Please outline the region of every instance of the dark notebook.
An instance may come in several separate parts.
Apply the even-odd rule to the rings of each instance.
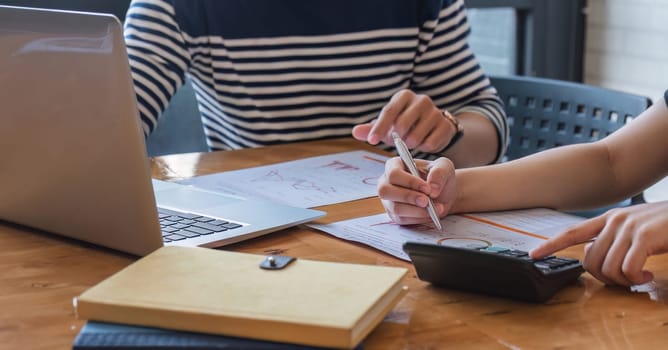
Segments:
[[[205,350],[235,349],[244,350],[323,350],[327,348],[248,339],[215,335],[168,330],[155,328],[143,327],[101,322],[89,321],[84,326],[75,339],[73,345],[73,350],[133,350],[140,349],[145,350],[149,349],[160,350],[186,349]],[[354,350],[361,350],[363,344],[359,344]]]

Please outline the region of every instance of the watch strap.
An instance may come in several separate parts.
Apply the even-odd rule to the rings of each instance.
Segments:
[[[451,113],[446,110],[443,110],[442,113],[444,117],[452,123],[456,130],[455,135],[451,139],[449,143],[443,148],[441,152],[445,152],[453,146],[460,140],[464,133],[463,126],[459,122],[456,117],[454,117]]]

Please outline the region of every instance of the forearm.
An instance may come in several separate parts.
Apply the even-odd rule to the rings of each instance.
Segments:
[[[608,151],[604,144],[599,142],[585,145],[573,146],[565,146],[543,152],[511,162],[485,167],[458,170],[456,175],[457,197],[452,212],[467,212],[501,210],[537,207],[547,207],[564,210],[591,208],[605,204],[621,198],[614,192],[615,178],[611,176],[610,163]]]
[[[463,168],[489,164],[495,161],[499,151],[500,143],[497,129],[487,117],[477,113],[471,112],[463,112],[456,115],[459,122],[463,127],[464,131],[464,136],[456,144],[446,151],[443,155],[451,159],[457,168]]]
[[[416,56],[415,76],[419,77],[410,88],[415,93],[429,96],[437,108],[451,112],[464,127],[464,136],[453,146],[443,153],[441,147],[430,150],[424,158],[433,159],[439,156],[445,156],[451,159],[457,167],[467,167],[490,164],[497,161],[506,142],[507,124],[502,102],[473,54],[469,49],[468,40],[469,25],[466,16],[466,8],[463,0],[441,2],[444,10],[440,12],[439,22],[429,44],[425,46],[427,50]],[[447,50],[442,47],[445,41],[449,42]],[[455,37],[452,33],[462,33]],[[429,27],[426,22],[424,27]]]

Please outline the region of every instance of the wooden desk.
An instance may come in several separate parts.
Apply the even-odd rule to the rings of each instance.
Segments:
[[[633,293],[617,288],[606,288],[585,273],[579,285],[566,288],[546,304],[532,304],[436,288],[417,279],[410,264],[365,246],[337,239],[326,234],[303,227],[296,227],[224,248],[239,251],[262,254],[278,252],[309,259],[409,267],[411,272],[405,281],[410,291],[387,318],[366,340],[364,349],[444,349],[448,348],[523,349],[646,349],[663,348],[668,342],[668,308],[664,303],[668,298],[668,255],[653,258],[648,267],[657,274],[656,289],[651,293]],[[72,298],[135,260],[130,256],[5,223],[0,223],[0,349],[69,349],[75,336],[84,322],[75,318],[72,306]],[[349,140],[331,140],[320,142],[279,146],[264,149],[167,156],[150,160],[154,177],[164,179],[175,179],[361,148],[372,149],[364,144]],[[319,222],[328,222],[382,212],[382,207],[376,198],[323,207],[329,214]],[[582,248],[571,248],[562,255],[582,258]]]

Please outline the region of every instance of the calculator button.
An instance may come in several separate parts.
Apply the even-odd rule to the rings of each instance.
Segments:
[[[555,258],[554,260],[559,262],[565,265],[575,264],[580,262],[576,259],[564,258]]]
[[[543,270],[548,270],[551,268],[550,264],[547,263],[543,261],[537,261],[539,262],[535,262],[534,265],[535,266],[540,269]]]
[[[516,250],[508,250],[503,252],[502,252],[499,254],[515,257],[523,257],[528,256],[528,253],[524,251]]]
[[[507,248],[500,247],[494,246],[490,246],[482,250],[484,250],[484,251],[500,253],[505,252],[510,250]]]
[[[569,259],[563,259],[555,257],[551,257],[543,258],[543,259],[536,261],[542,263],[550,267],[550,269],[557,269],[571,264],[578,261],[572,261]]]
[[[563,262],[553,261],[546,261],[546,262],[550,267],[552,269],[556,269],[568,265],[564,263]]]

